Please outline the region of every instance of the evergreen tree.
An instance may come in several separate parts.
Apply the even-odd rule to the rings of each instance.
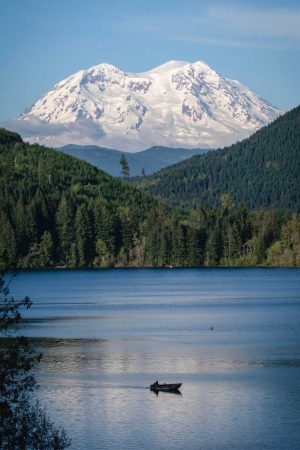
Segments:
[[[222,255],[221,246],[221,236],[220,229],[218,224],[216,224],[214,228],[210,230],[207,242],[206,241],[205,261],[205,265],[210,266],[217,266]]]
[[[70,199],[65,196],[63,196],[58,206],[55,219],[56,221],[56,230],[58,237],[58,253],[62,262],[66,262],[70,256],[72,242],[73,243],[75,240],[74,223],[75,219],[74,208],[72,203]]]
[[[187,248],[186,241],[187,236],[186,235],[187,230],[185,225],[176,220],[174,224],[172,232],[173,236],[172,245],[172,260],[174,265],[179,267],[186,265],[186,252]]]
[[[234,224],[229,224],[226,230],[224,238],[224,242],[223,257],[225,265],[234,265],[238,261],[241,256],[241,242],[239,230],[237,224],[233,223]]]
[[[23,220],[25,225],[24,230],[25,228],[25,241],[27,244],[32,243],[37,243],[38,239],[38,227],[36,219],[36,210],[34,201],[31,201],[28,207],[25,209],[24,214]]]
[[[280,117],[267,126],[260,129],[248,138],[231,146],[194,156],[176,164],[163,169],[145,179],[137,179],[135,183],[150,194],[168,200],[173,206],[185,206],[186,208],[207,206],[215,207],[224,206],[228,206],[228,200],[238,204],[244,203],[252,211],[261,208],[269,210],[274,209],[291,213],[300,211],[299,181],[300,165],[300,129],[299,125],[300,117],[300,105]]]
[[[17,202],[15,209],[15,232],[16,240],[17,254],[21,257],[26,255],[28,251],[30,242],[26,236],[26,223],[24,219],[25,215],[25,207],[23,199],[20,197]]]
[[[110,266],[111,262],[111,256],[109,251],[104,241],[100,239],[97,239],[96,244],[95,257],[93,265],[96,267],[105,268]]]
[[[100,198],[96,198],[92,205],[93,213],[94,224],[93,224],[95,236],[96,241],[102,241],[105,245],[109,252],[114,255],[116,248],[116,244],[118,249],[121,245],[120,240],[120,233],[115,231],[119,224],[116,217],[114,217],[112,213],[108,208],[107,203],[104,199]],[[118,242],[116,243],[117,238],[118,238]]]
[[[53,263],[53,259],[54,255],[53,250],[53,240],[50,232],[46,231],[42,234],[40,246],[41,247],[42,261],[42,267],[48,267],[52,265]]]
[[[194,267],[200,266],[204,264],[204,257],[206,238],[205,233],[203,230],[193,227],[188,228],[187,247],[187,265]]]
[[[220,206],[181,210],[173,208],[139,191],[130,184],[114,178],[83,162],[50,149],[17,141],[13,143],[10,134],[9,143],[1,144],[1,133],[0,129],[0,268],[65,266],[70,267],[88,267],[129,266],[146,264],[150,266],[174,266],[225,265],[244,264],[299,265],[299,217],[268,210],[249,212],[244,205],[233,204],[233,194],[218,196]],[[44,174],[51,173],[51,184]],[[205,176],[200,173],[196,178]]]
[[[89,211],[84,205],[80,205],[77,209],[75,217],[75,232],[77,248],[78,259],[78,263],[79,267],[91,266],[94,259],[94,253],[95,255],[94,247],[94,243],[92,237],[92,224]]]
[[[124,154],[122,154],[120,160],[121,169],[121,173],[124,178],[128,178],[130,173],[129,166],[126,158]]]
[[[0,238],[0,271],[8,268],[13,269],[16,265],[16,243],[15,234],[10,222],[6,214],[0,211],[0,231],[1,229]]]

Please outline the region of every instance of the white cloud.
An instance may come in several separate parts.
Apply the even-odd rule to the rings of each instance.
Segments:
[[[55,147],[69,143],[80,143],[88,145],[97,142],[106,135],[100,125],[88,119],[72,123],[64,124],[52,124],[41,120],[35,117],[29,117],[31,118],[13,120],[0,123],[0,126],[19,133],[25,141],[42,143],[49,146],[55,146]]]

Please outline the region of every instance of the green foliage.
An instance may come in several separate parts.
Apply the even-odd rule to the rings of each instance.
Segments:
[[[227,193],[221,195],[218,207],[204,207],[182,211],[172,208],[142,192],[131,185],[114,178],[86,163],[51,149],[17,142],[0,145],[0,269],[59,267],[72,267],[155,266],[176,266],[255,265],[260,264],[281,265],[299,265],[300,253],[298,236],[299,216],[295,215],[292,220],[288,214],[265,210],[250,212],[242,205],[236,205],[232,196]]]
[[[300,222],[298,217],[295,214],[283,227],[278,240],[275,241],[267,250],[267,263],[272,266],[300,266]]]
[[[122,176],[126,178],[130,177],[129,176],[130,171],[129,170],[129,166],[126,158],[124,154],[122,154],[120,158],[121,172]]]
[[[0,128],[0,143],[1,145],[6,144],[10,144],[23,143],[21,136],[16,133],[3,128]]]
[[[19,268],[38,268],[55,266],[76,267],[104,267],[127,264],[137,265],[135,247],[140,249],[143,223],[155,201],[132,186],[127,185],[84,162],[56,151],[39,146],[6,139],[6,130],[2,141],[0,132],[0,149],[0,200],[1,204],[0,221],[0,269]],[[143,252],[139,252],[139,265],[145,262],[140,260]]]
[[[224,195],[229,194],[235,203],[239,204],[243,203],[249,208],[253,210],[260,208],[273,209],[290,212],[300,212],[299,178],[300,168],[300,107],[297,107],[279,118],[269,125],[261,129],[249,138],[231,146],[220,150],[211,151],[203,155],[198,155],[162,170],[152,176],[138,180],[138,185],[152,195],[165,199],[173,205],[188,207],[219,206],[221,198],[226,199]]]
[[[31,300],[27,297],[17,301],[9,296],[8,284],[4,277],[0,276],[0,380],[0,448],[4,450],[27,450],[34,449],[61,450],[69,446],[70,442],[64,430],[55,427],[48,417],[46,413],[35,398],[36,380],[32,371],[33,366],[40,361],[42,354],[36,354],[25,337],[18,334],[18,327],[22,319],[20,309],[31,307]]]

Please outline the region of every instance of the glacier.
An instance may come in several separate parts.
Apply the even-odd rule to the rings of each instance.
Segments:
[[[281,111],[264,100],[239,82],[221,76],[203,61],[190,62],[184,61],[170,61],[146,72],[136,73],[125,72],[113,65],[104,63],[76,73],[58,83],[23,113],[11,127],[20,132],[25,139],[55,147],[68,144],[87,145],[98,145],[128,151],[139,151],[154,146],[197,148],[215,148],[229,145],[248,136],[280,115]]]

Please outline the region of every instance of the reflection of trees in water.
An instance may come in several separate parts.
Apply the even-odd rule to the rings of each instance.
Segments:
[[[69,446],[70,442],[64,430],[55,426],[51,421],[35,397],[36,381],[32,371],[33,365],[40,361],[42,356],[34,351],[25,337],[19,336],[17,332],[21,318],[20,309],[25,308],[30,308],[31,302],[28,297],[17,301],[9,296],[8,283],[5,282],[4,277],[0,275],[0,396],[0,449],[5,450],[51,450],[60,450]]]

